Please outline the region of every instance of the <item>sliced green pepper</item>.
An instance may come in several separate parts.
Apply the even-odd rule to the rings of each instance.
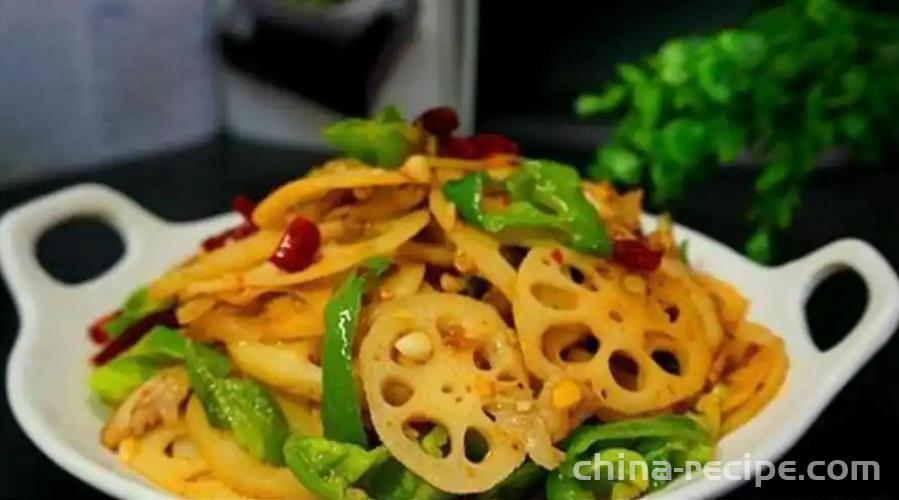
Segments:
[[[324,500],[343,500],[369,498],[362,490],[351,487],[370,470],[390,457],[389,452],[382,446],[370,451],[352,444],[342,443],[320,438],[293,436],[286,441],[283,452],[287,466],[302,484],[313,493]]]
[[[363,264],[363,273],[355,271],[349,275],[326,304],[324,313],[325,331],[322,350],[322,385],[323,391],[321,412],[325,435],[329,439],[340,442],[354,444],[367,449],[368,443],[363,424],[361,408],[358,400],[352,368],[352,349],[362,304],[363,295],[371,279],[385,272],[389,266],[383,258],[371,259]]]
[[[576,430],[568,440],[565,462],[559,468],[569,475],[573,474],[574,463],[580,459],[583,454],[591,450],[598,451],[611,446],[617,446],[623,443],[637,443],[641,440],[648,439],[663,439],[669,441],[685,441],[691,443],[708,443],[710,439],[707,433],[691,418],[678,415],[663,415],[661,416],[629,420],[593,426],[583,426]]]
[[[380,500],[448,500],[455,497],[451,494],[440,490],[410,471],[394,458],[391,458],[367,474],[362,483],[366,492],[373,498]]]
[[[203,405],[209,421],[214,427],[231,430],[235,440],[257,458],[275,465],[284,464],[283,446],[289,435],[289,427],[282,412],[265,388],[250,379],[240,379],[227,376],[230,369],[230,364],[222,363],[210,363],[209,359],[198,354],[203,346],[187,341],[187,368],[192,387]]]
[[[491,179],[483,172],[471,173],[460,179],[443,184],[443,192],[448,200],[454,203],[458,212],[466,221],[492,233],[508,229],[548,229],[560,232],[566,245],[576,250],[606,256],[611,255],[611,241],[602,224],[595,208],[584,195],[579,174],[570,166],[546,160],[525,160],[502,186],[509,195],[511,203],[501,212],[486,212],[482,206],[484,192],[491,187]]]
[[[526,460],[514,471],[507,477],[497,485],[487,491],[477,495],[476,500],[522,500],[534,497],[533,493],[546,478],[548,472],[537,464],[530,460]]]
[[[339,121],[325,128],[323,134],[326,141],[345,155],[372,165],[391,168],[401,165],[414,149],[414,135],[412,127],[404,121],[396,107],[388,107],[370,119],[352,118]]]

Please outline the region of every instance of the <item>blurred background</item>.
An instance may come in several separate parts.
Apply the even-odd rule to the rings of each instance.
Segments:
[[[411,119],[431,106],[453,105],[462,117],[462,133],[495,132],[517,141],[525,155],[550,157],[572,163],[591,176],[646,188],[651,209],[672,211],[677,219],[761,261],[781,263],[843,236],[863,237],[899,266],[899,172],[895,168],[899,124],[899,3],[891,0],[639,0],[627,2],[571,2],[471,0],[0,0],[0,215],[13,206],[66,185],[88,181],[112,185],[163,217],[185,221],[225,211],[236,193],[256,198],[328,157],[320,128],[339,117],[368,115],[394,103]],[[898,440],[899,393],[885,384],[897,375],[892,358],[899,353],[895,340],[843,393],[790,455],[793,460],[880,460],[885,476],[898,464],[889,444]],[[120,256],[123,244],[111,229],[83,224],[77,231],[66,225],[41,240],[37,251],[48,270],[63,281],[78,282],[104,270]],[[46,497],[57,486],[92,493],[47,462],[15,428],[6,408],[0,408],[0,442],[19,451],[0,456],[0,498]],[[819,346],[833,346],[854,324],[865,304],[864,285],[851,273],[838,274],[811,297],[807,316]],[[887,478],[878,483],[770,483],[760,496],[890,498],[896,493]],[[0,287],[0,352],[7,353],[17,324],[7,293]],[[761,491],[746,486],[735,496],[754,499]]]

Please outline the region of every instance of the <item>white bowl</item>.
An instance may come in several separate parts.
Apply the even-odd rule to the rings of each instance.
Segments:
[[[103,421],[101,412],[91,401],[86,383],[90,367],[88,359],[95,350],[84,331],[91,320],[115,308],[129,291],[155,277],[173,263],[190,254],[204,237],[237,223],[237,216],[230,214],[190,223],[172,223],[161,220],[116,191],[101,185],[78,185],[33,201],[7,213],[0,222],[0,265],[18,308],[21,327],[8,364],[7,391],[13,413],[26,434],[47,456],[76,477],[109,494],[120,498],[166,498],[170,497],[120,465],[116,457],[100,445],[98,437]],[[785,341],[791,365],[786,382],[779,395],[760,415],[720,442],[720,460],[741,460],[747,452],[755,460],[776,460],[797,441],[837,392],[893,334],[899,320],[899,279],[884,258],[868,244],[857,240],[840,240],[789,264],[771,268],[759,266],[721,244],[685,227],[677,227],[677,236],[690,241],[690,256],[693,264],[735,284],[752,302],[751,318],[774,329]],[[50,227],[74,216],[97,216],[119,230],[125,242],[125,255],[106,273],[78,286],[59,283],[42,270],[35,256],[35,241]],[[868,302],[860,321],[838,345],[822,354],[812,342],[804,316],[804,304],[813,288],[828,275],[845,267],[859,273],[868,288]],[[702,498],[718,496],[738,486],[742,481],[699,479],[674,483],[653,497]],[[648,216],[645,222],[650,225],[655,221]]]

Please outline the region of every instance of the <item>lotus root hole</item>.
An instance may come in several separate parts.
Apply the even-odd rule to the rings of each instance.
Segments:
[[[408,383],[392,378],[391,378],[384,381],[381,388],[382,397],[387,404],[394,407],[400,407],[406,404],[414,395],[414,390]]]
[[[488,353],[487,353],[482,345],[473,351],[473,358],[474,364],[479,370],[486,371],[490,371],[492,367],[491,363],[488,357]]]
[[[464,438],[464,443],[465,457],[471,462],[477,464],[485,460],[490,450],[489,442],[484,433],[474,427],[470,427],[465,431]]]
[[[673,352],[662,349],[652,351],[651,357],[656,364],[664,371],[672,375],[680,375],[681,373],[680,363],[677,357]]]
[[[558,310],[570,310],[575,309],[578,305],[578,296],[574,292],[550,285],[539,283],[531,286],[531,293],[535,299],[548,308]]]
[[[588,363],[596,356],[600,348],[599,339],[594,335],[589,327],[580,323],[565,325],[554,325],[545,331],[542,338],[544,355],[555,362],[566,363]]]
[[[632,356],[623,351],[616,351],[609,357],[609,368],[613,378],[617,384],[624,389],[630,391],[637,391],[640,389],[641,375],[639,366]]]

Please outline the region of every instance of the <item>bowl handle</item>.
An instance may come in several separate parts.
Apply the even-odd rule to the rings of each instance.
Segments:
[[[801,323],[808,327],[804,312],[806,302],[813,291],[825,278],[841,270],[852,270],[861,277],[868,290],[868,300],[861,318],[848,334],[835,346],[823,353],[816,347],[810,337],[805,338],[811,351],[818,353],[823,366],[838,378],[848,378],[855,367],[865,362],[884,345],[893,334],[899,321],[899,278],[884,257],[868,243],[854,239],[844,239],[832,243],[802,258],[786,264],[777,270],[785,285],[794,290],[795,299],[790,307],[798,308]]]
[[[136,249],[145,248],[153,235],[163,228],[163,221],[117,191],[99,184],[82,184],[64,189],[11,210],[0,221],[0,264],[14,299],[24,312],[34,307],[39,297],[43,302],[63,300],[80,287],[88,285],[90,281],[75,285],[62,283],[48,274],[37,260],[35,249],[38,240],[49,228],[72,217],[95,217],[112,226],[124,239],[125,253],[116,266],[124,265],[135,258]]]

